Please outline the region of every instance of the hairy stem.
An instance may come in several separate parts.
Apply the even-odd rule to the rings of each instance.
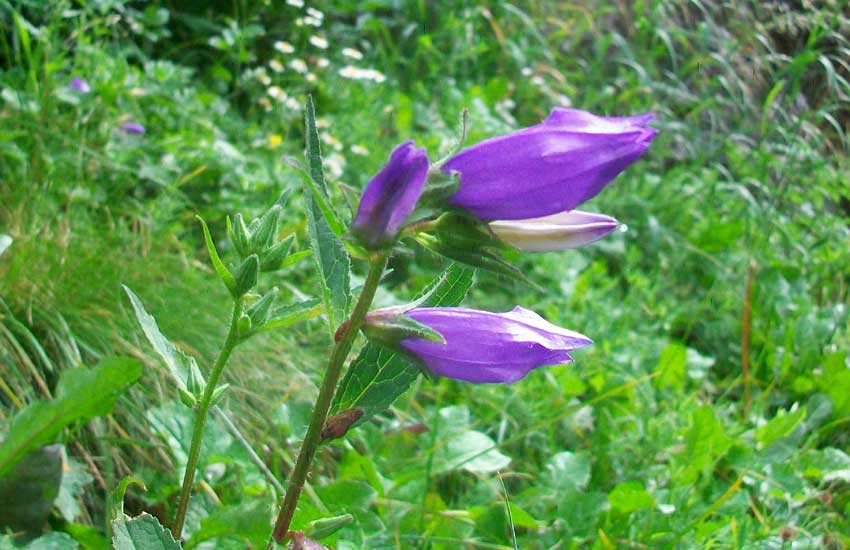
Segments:
[[[307,432],[292,472],[284,498],[271,536],[266,549],[273,550],[275,541],[283,543],[287,538],[291,521],[313,459],[320,442],[322,432],[342,368],[370,307],[387,262],[387,257],[383,254],[375,254],[370,259],[370,269],[357,303],[350,317],[338,333],[312,414]]]
[[[238,341],[238,333],[237,324],[242,312],[243,306],[241,298],[235,300],[229,332],[210,373],[201,399],[196,406],[196,412],[192,438],[185,472],[179,497],[177,510],[172,528],[173,537],[179,541],[181,537],[190,496],[199,459],[204,428],[212,402],[213,394],[223,369]]]

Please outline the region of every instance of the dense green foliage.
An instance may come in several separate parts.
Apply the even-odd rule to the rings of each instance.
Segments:
[[[519,266],[533,286],[481,271],[464,304],[496,311],[522,304],[595,340],[571,365],[537,370],[514,386],[486,386],[420,377],[394,406],[322,449],[294,525],[350,512],[356,520],[323,542],[334,548],[762,548],[850,547],[850,312],[850,137],[850,14],[842,2],[595,2],[323,1],[298,7],[299,2],[170,2],[0,0],[0,232],[13,240],[0,239],[0,429],[6,439],[14,411],[51,397],[65,370],[94,365],[107,355],[133,355],[145,363],[140,381],[118,400],[112,414],[83,422],[71,414],[62,428],[66,467],[58,497],[41,546],[103,548],[114,509],[111,492],[126,475],[144,481],[147,491],[131,485],[124,501],[127,514],[149,513],[170,524],[191,432],[191,415],[138,325],[121,283],[139,295],[165,335],[205,369],[212,363],[227,327],[228,293],[209,264],[198,212],[205,218],[225,260],[235,255],[226,238],[225,217],[239,212],[249,219],[268,209],[285,189],[294,190],[281,221],[281,236],[294,235],[294,259],[271,279],[285,304],[320,297],[317,268],[310,259],[301,180],[284,157],[300,157],[304,148],[303,99],[314,94],[331,199],[347,222],[359,190],[401,140],[415,139],[439,159],[457,142],[461,109],[469,109],[469,142],[538,122],[555,105],[571,105],[607,115],[655,111],[660,132],[648,155],[584,208],[616,216],[628,229],[582,250],[523,257]],[[185,547],[234,548],[263,547],[280,487],[291,469],[327,351],[327,330],[316,318],[260,337],[238,350],[223,378],[232,386],[210,422],[201,458],[203,477],[189,511]],[[390,262],[394,271],[378,298],[379,306],[409,300],[447,262],[412,245]],[[128,119],[146,126],[144,136],[120,131]],[[91,83],[88,94],[68,89],[74,75]],[[248,446],[269,466],[274,482],[256,466]],[[365,267],[354,260],[355,294]],[[120,532],[156,524],[143,519]]]

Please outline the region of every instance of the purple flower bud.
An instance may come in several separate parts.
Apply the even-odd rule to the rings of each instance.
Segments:
[[[67,86],[71,89],[81,93],[86,93],[90,92],[91,88],[87,81],[78,77],[73,77]]]
[[[612,180],[646,151],[657,131],[646,126],[655,116],[650,114],[627,117],[601,117],[578,109],[554,108],[547,119],[539,124],[507,135],[489,139],[463,150],[446,162],[442,169],[446,173],[459,172],[460,188],[449,200],[450,204],[468,211],[484,221],[499,220],[529,219],[571,210],[596,195]]]
[[[416,149],[413,141],[408,141],[395,148],[391,154],[388,163],[368,183],[361,198],[356,216],[352,225],[352,231],[364,246],[373,249],[381,248],[392,242],[398,234],[405,220],[413,210],[423,190],[429,168],[429,161],[424,148]]]
[[[509,312],[497,313],[454,307],[426,307],[410,309],[405,315],[439,333],[444,338],[444,343],[416,338],[401,340],[400,346],[418,357],[433,374],[467,381],[482,383],[512,383],[522,378],[531,370],[540,366],[572,362],[571,351],[591,344],[591,340],[581,334],[553,325],[535,313],[518,306]],[[373,315],[381,317],[381,309],[367,315],[367,324]]]
[[[127,121],[122,124],[121,128],[125,133],[137,135],[141,135],[145,134],[146,130],[141,124],[131,121]]]
[[[574,210],[543,217],[520,220],[501,220],[490,222],[489,227],[499,239],[510,244],[521,251],[532,252],[543,252],[577,248],[601,239],[615,230],[619,225],[617,219],[604,215]]]

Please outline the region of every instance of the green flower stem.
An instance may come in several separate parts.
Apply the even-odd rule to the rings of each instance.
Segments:
[[[321,433],[325,425],[329,408],[345,361],[370,307],[387,263],[387,257],[383,254],[375,254],[370,257],[370,269],[357,303],[348,321],[341,326],[337,334],[337,341],[333,349],[312,414],[307,432],[291,475],[285,496],[272,533],[267,545],[268,550],[273,549],[275,541],[282,543],[286,541],[292,519],[311,464],[320,442]]]
[[[196,406],[196,412],[192,438],[185,472],[179,497],[177,510],[172,528],[173,537],[179,541],[181,537],[195,474],[199,460],[204,428],[212,402],[212,397],[218,381],[226,363],[239,340],[237,324],[242,314],[243,307],[242,298],[235,299],[229,332],[209,375],[202,397]]]

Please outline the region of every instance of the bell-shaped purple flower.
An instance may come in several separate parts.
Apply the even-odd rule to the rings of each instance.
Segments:
[[[442,335],[443,342],[418,338],[406,338],[399,343],[401,347],[421,360],[430,371],[437,375],[478,383],[512,383],[522,378],[531,370],[540,366],[572,362],[571,351],[588,345],[593,342],[581,334],[553,325],[535,313],[517,306],[511,312],[497,313],[454,307],[424,307],[411,309],[402,314]],[[382,316],[381,309],[367,315],[367,326],[372,318]],[[391,315],[393,310],[385,310]]]
[[[596,195],[612,180],[646,151],[658,131],[646,125],[655,117],[649,114],[626,117],[602,117],[578,109],[554,108],[547,119],[539,124],[507,135],[489,139],[463,150],[448,160],[442,168],[446,173],[458,172],[460,179],[459,189],[449,200],[450,204],[468,211],[484,221],[535,218],[571,210]]]
[[[81,93],[88,93],[91,89],[89,83],[85,80],[81,78],[77,77],[73,77],[67,86],[71,89]]]
[[[408,141],[393,149],[387,164],[368,183],[361,198],[355,219],[352,224],[352,232],[365,247],[372,249],[379,249],[393,242],[401,229],[404,222],[414,209],[423,191],[429,168],[429,161],[424,147],[417,149],[413,141]]]
[[[573,210],[539,218],[516,220],[499,220],[488,223],[489,227],[499,240],[510,244],[521,251],[530,252],[545,252],[576,248],[592,243],[605,237],[619,227],[619,221],[606,215]]]

